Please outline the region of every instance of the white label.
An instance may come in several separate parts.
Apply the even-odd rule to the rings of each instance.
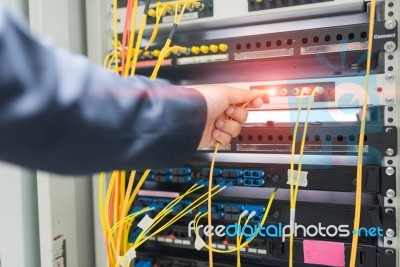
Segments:
[[[303,187],[307,187],[308,185],[308,180],[307,178],[308,172],[304,171],[303,170],[300,174],[299,186]],[[293,173],[293,184],[296,185],[297,183],[297,181],[298,171],[294,170]],[[287,175],[288,175],[288,179],[287,184],[290,185],[290,176],[291,172],[292,171],[288,170]]]
[[[267,254],[267,250],[258,249],[258,253],[261,254],[267,255],[265,254]]]
[[[182,17],[181,21],[186,20],[197,19],[198,17],[198,12],[194,12],[190,13],[184,13]],[[170,23],[174,21],[175,16],[173,15],[169,16],[164,16],[162,19],[162,23]]]
[[[197,250],[201,250],[206,244],[202,238],[201,239],[200,235],[197,234],[196,236],[195,243],[195,247]]]
[[[228,61],[229,59],[229,54],[217,54],[215,55],[196,56],[190,57],[178,58],[177,61],[177,65],[181,65],[198,64],[204,63],[221,62]]]
[[[137,226],[145,231],[150,228],[151,225],[153,224],[154,220],[147,215],[138,223],[138,225]]]

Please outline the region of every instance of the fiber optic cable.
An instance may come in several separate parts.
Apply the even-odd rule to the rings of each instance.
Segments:
[[[122,43],[121,58],[121,75],[124,75],[125,63],[126,52],[127,46],[127,39],[130,39],[130,35],[135,33],[134,32],[128,33],[135,28],[130,28],[131,24],[132,15],[134,2],[132,1],[134,0],[128,0],[123,29]]]
[[[238,224],[238,229],[241,229],[240,228],[242,218],[248,214],[248,213],[247,209],[240,214],[237,224]],[[237,247],[240,247],[243,233],[239,233],[239,230],[238,231],[236,238]],[[237,253],[237,267],[240,267],[241,265],[241,259],[240,255],[241,249],[238,249],[236,253]],[[249,215],[243,227],[248,224],[248,223],[251,218]]]
[[[157,230],[151,235],[140,241],[135,242],[135,243],[134,247],[137,248],[138,247],[151,237],[157,234],[167,228],[174,223],[180,219],[193,210],[197,208],[203,204],[206,201],[207,193],[197,199],[173,218],[167,223],[164,226]],[[227,186],[222,186],[219,190],[215,191],[212,195],[213,196],[224,190]],[[220,187],[218,186],[217,186],[212,189],[217,189]]]
[[[106,195],[104,212],[100,212],[101,220],[103,221],[104,219],[105,223],[105,228],[107,233],[109,232],[111,228],[111,224],[109,216],[109,206],[108,204],[110,201],[111,196],[116,176],[116,172],[113,172],[107,191]],[[113,251],[115,251],[115,247],[113,242],[107,238],[109,236],[105,235],[106,240],[106,244],[110,244],[110,246],[107,246],[107,254],[109,255],[108,260],[111,264],[112,266],[115,264]],[[106,221],[105,217],[109,218]],[[100,207],[102,206],[101,204]]]
[[[137,194],[140,189],[144,183],[151,171],[150,169],[147,169],[143,174],[135,188],[132,194],[129,199],[129,203],[128,207],[132,206],[132,205]]]
[[[158,230],[161,231],[165,229],[181,218],[188,213],[192,211],[199,206],[201,205],[206,201],[201,202],[202,200],[202,198],[204,198],[206,194],[204,194],[204,195],[198,198],[188,206],[180,212],[175,216],[167,223],[161,228]],[[156,223],[153,223],[152,225],[142,236],[146,234],[153,228],[156,226]],[[214,189],[218,189],[220,187],[219,185],[214,188]],[[217,191],[215,194],[218,193],[224,189],[223,187],[222,190]],[[200,204],[197,203],[200,202]],[[159,219],[158,222],[160,221]],[[139,238],[138,241],[139,243]]]
[[[121,219],[125,217],[128,211],[129,196],[130,196],[132,191],[134,179],[135,177],[136,171],[132,171],[129,179],[128,186],[124,198],[123,195],[124,189],[121,193],[122,200],[121,198],[122,207],[121,211],[120,216]],[[121,240],[123,232],[123,228],[121,227],[118,228],[117,239],[117,248],[116,246],[117,253],[117,255],[120,250],[121,242]],[[126,180],[125,179],[125,172],[122,173],[124,173],[122,181]]]
[[[194,184],[187,192],[179,197],[170,202],[164,209],[157,214],[153,221],[153,223],[151,227],[146,231],[142,231],[142,233],[138,236],[137,240],[140,240],[150,231],[171,211],[183,198],[192,193],[204,187],[204,185],[195,186],[198,184]]]
[[[361,209],[362,201],[362,183],[363,175],[362,177],[363,157],[364,137],[365,133],[366,123],[367,107],[368,99],[369,83],[371,68],[371,62],[373,42],[374,25],[375,21],[376,0],[371,0],[370,9],[370,16],[368,36],[368,46],[366,71],[365,84],[365,89],[363,93],[363,100],[361,121],[358,150],[357,171],[356,195],[355,206],[354,225],[354,229],[358,230],[360,226]],[[358,234],[353,235],[352,243],[350,261],[350,267],[356,267],[356,262],[358,243]]]
[[[167,5],[163,4],[160,2],[159,1],[156,5],[156,20],[152,34],[147,44],[144,49],[146,51],[148,50],[150,46],[154,41],[158,33],[159,25],[161,18],[167,7]]]
[[[126,77],[128,76],[129,72],[129,68],[131,65],[132,55],[134,52],[135,30],[136,32],[136,21],[138,4],[138,0],[135,0],[132,12],[132,16],[130,30],[129,41],[128,46],[128,50],[126,62],[125,67],[123,71],[123,76]]]
[[[294,129],[291,152],[290,180],[290,228],[289,255],[289,267],[293,267],[293,255],[294,235],[293,231],[295,222],[295,216],[297,197],[302,168],[302,158],[304,151],[305,144],[308,128],[309,119],[309,115],[311,108],[313,98],[318,91],[318,88],[315,88],[312,92],[309,98],[307,109],[306,118],[304,124],[303,133],[302,137],[300,150],[299,155],[297,175],[296,179],[296,183],[294,186],[294,162],[295,146],[300,118],[301,109],[302,105],[302,100],[304,95],[304,91],[302,89],[300,96],[297,118],[296,123]]]
[[[236,248],[227,250],[223,250],[217,249],[212,247],[207,244],[204,245],[208,250],[212,250],[214,252],[223,254],[236,252],[238,250],[242,249],[248,245],[252,240],[253,238],[248,241],[244,242],[243,244]],[[261,221],[260,225],[264,225],[265,223],[271,208],[273,202],[275,198],[278,188],[276,188],[271,195],[268,201],[266,209],[263,217]],[[202,218],[209,213],[207,212],[206,212],[199,217],[195,223],[195,227],[194,229],[196,236],[198,233],[198,224],[201,218]],[[254,234],[254,238],[258,233],[258,228]]]
[[[160,68],[169,48],[172,41],[173,36],[181,20],[186,8],[187,8],[188,2],[189,1],[186,1],[182,8],[180,15],[178,16],[178,3],[175,9],[175,13],[174,22],[173,26],[171,30],[164,46],[157,61],[157,63],[151,75],[150,79],[154,80],[157,76]]]
[[[136,68],[136,66],[139,54],[141,44],[146,24],[150,2],[150,0],[146,0],[145,5],[144,11],[142,17],[139,29],[137,38],[134,52],[133,61],[131,65],[131,70],[130,75],[133,76],[134,76]],[[124,74],[126,76],[128,76],[129,70],[130,69],[126,68]]]

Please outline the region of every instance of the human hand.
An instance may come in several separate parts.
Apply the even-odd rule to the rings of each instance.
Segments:
[[[264,103],[256,91],[252,91],[229,87],[224,85],[207,85],[192,87],[201,93],[204,97],[207,103],[207,119],[206,124],[201,141],[200,140],[199,148],[204,148],[214,146],[218,141],[223,146],[227,146],[234,137],[238,136],[241,130],[241,125],[247,120],[248,112],[247,108],[258,108]],[[248,103],[245,108],[242,105],[246,103]]]

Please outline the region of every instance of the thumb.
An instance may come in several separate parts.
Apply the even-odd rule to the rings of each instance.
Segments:
[[[255,91],[240,89],[238,88],[228,87],[226,88],[227,92],[228,100],[230,105],[232,105],[250,102],[251,101],[258,97],[258,95]]]

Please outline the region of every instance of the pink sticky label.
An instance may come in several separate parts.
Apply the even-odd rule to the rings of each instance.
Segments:
[[[330,266],[343,267],[345,266],[345,250],[344,243],[334,242],[321,241],[309,240],[304,240],[303,242],[304,258],[304,262],[310,264],[317,264]]]

